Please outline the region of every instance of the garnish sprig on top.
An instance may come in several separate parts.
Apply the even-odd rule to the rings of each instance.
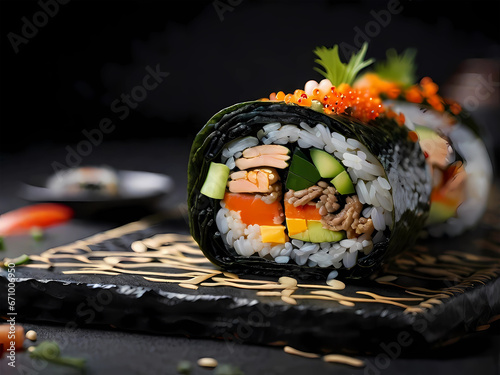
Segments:
[[[366,42],[357,53],[352,55],[347,63],[343,63],[340,59],[337,44],[333,48],[319,47],[313,51],[319,57],[315,61],[320,67],[314,68],[326,78],[319,82],[311,80],[306,83],[303,90],[299,89],[295,90],[293,94],[286,94],[282,91],[270,94],[269,101],[283,101],[288,104],[293,104],[310,107],[315,110],[328,114],[345,114],[367,122],[378,117],[384,110],[380,96],[371,94],[370,90],[365,88],[355,89],[351,86],[361,70],[373,63],[373,59],[365,60],[365,56],[368,46]]]

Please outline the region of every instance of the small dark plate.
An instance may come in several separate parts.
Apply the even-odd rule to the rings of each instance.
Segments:
[[[174,183],[172,178],[166,175],[155,173],[141,171],[117,170],[119,185],[118,194],[113,196],[102,195],[94,192],[90,192],[76,195],[65,195],[57,194],[46,186],[49,176],[39,176],[28,182],[22,183],[20,188],[19,195],[26,200],[34,202],[50,202],[66,204],[74,209],[78,214],[88,214],[100,211],[124,207],[151,207],[174,189]]]

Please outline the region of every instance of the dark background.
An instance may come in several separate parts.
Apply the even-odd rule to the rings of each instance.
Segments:
[[[374,19],[373,13],[387,9],[389,1],[254,1],[247,0],[195,1],[89,1],[73,0],[64,5],[59,4],[56,14],[15,52],[8,35],[12,33],[22,36],[23,17],[30,21],[42,8],[38,1],[1,0],[1,119],[0,154],[3,159],[32,147],[63,147],[76,144],[85,138],[81,130],[98,128],[101,119],[109,117],[117,127],[102,141],[178,136],[191,138],[210,116],[220,109],[236,102],[264,97],[275,91],[292,92],[310,79],[322,79],[314,70],[314,47],[344,42],[355,47],[356,27],[364,31],[366,24]],[[459,68],[462,61],[469,58],[500,58],[499,1],[434,1],[400,0],[401,13],[393,15],[387,25],[370,39],[368,56],[383,59],[387,48],[394,47],[400,52],[407,47],[418,47],[418,77],[429,75],[439,84],[444,84]],[[154,67],[170,75],[122,120],[109,108],[112,102],[142,82],[147,66]],[[227,7],[219,16],[215,6]],[[50,4],[56,0],[41,0]]]
[[[180,1],[88,1],[74,0],[59,6],[56,14],[15,52],[8,37],[10,33],[21,35],[25,17],[29,21],[42,9],[38,1],[0,0],[0,214],[30,203],[19,197],[19,183],[33,175],[53,173],[52,161],[65,163],[68,147],[74,150],[87,139],[82,132],[96,130],[102,118],[110,118],[115,128],[81,161],[82,165],[107,163],[118,169],[143,170],[167,174],[174,179],[177,188],[161,204],[169,208],[185,202],[186,167],[191,139],[204,123],[218,110],[237,102],[264,97],[277,90],[291,92],[310,79],[322,79],[314,70],[313,48],[343,42],[355,46],[355,37],[374,19],[373,12],[386,11],[389,1],[258,1],[242,0]],[[213,356],[222,362],[239,363],[249,373],[315,373],[360,374],[364,371],[283,354],[280,348],[240,345],[230,354],[223,342],[83,328],[70,335],[62,326],[22,322],[26,329],[35,329],[42,340],[70,341],[63,354],[88,358],[88,374],[141,373],[170,373],[179,359],[195,360],[202,355]],[[402,13],[395,15],[370,41],[368,56],[383,59],[387,48],[395,47],[399,52],[408,47],[418,47],[418,77],[430,76],[444,88],[462,68],[466,59],[500,59],[499,1],[433,1],[401,0]],[[499,373],[499,328],[494,332],[421,357],[399,357],[384,374],[444,374]],[[78,217],[63,225],[47,229],[41,242],[34,241],[29,235],[6,238],[6,257],[37,253],[55,246],[63,245],[142,217],[143,210],[92,217]],[[110,103],[140,86],[149,68],[158,65],[169,76],[122,120],[111,110]],[[473,114],[482,127],[491,150],[498,144],[499,89],[496,85],[490,95]],[[48,366],[40,374],[69,374],[64,367]],[[32,364],[27,352],[19,354],[19,362],[31,368]],[[232,7],[219,16],[213,4]],[[205,374],[211,371],[196,368],[193,374]],[[497,69],[493,80],[500,82]],[[55,0],[40,0],[44,5]]]

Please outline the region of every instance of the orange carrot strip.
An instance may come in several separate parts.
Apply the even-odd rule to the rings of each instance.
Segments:
[[[252,194],[238,193],[226,193],[224,199],[227,209],[234,211],[240,212],[242,222],[248,225],[258,224],[259,225],[278,225],[282,223],[284,219],[283,209],[279,201],[268,204],[263,201],[259,198]]]

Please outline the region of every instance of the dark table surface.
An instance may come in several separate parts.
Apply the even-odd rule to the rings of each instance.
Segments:
[[[45,340],[56,340],[60,345],[64,355],[87,358],[87,374],[175,374],[178,361],[185,358],[194,364],[193,374],[209,374],[214,372],[196,366],[195,361],[201,357],[214,357],[221,363],[237,364],[246,374],[299,374],[322,373],[349,374],[500,374],[500,333],[498,328],[470,336],[449,347],[418,355],[403,352],[386,363],[376,356],[361,356],[368,366],[360,369],[338,364],[325,363],[318,359],[308,359],[284,353],[282,348],[265,347],[221,341],[154,335],[108,329],[92,329],[86,328],[68,329],[63,326],[20,322],[26,330],[32,329],[38,332],[38,342]],[[161,201],[154,210],[170,210],[185,201],[186,169],[190,139],[165,139],[104,142],[83,160],[81,164],[94,165],[108,164],[118,169],[143,170],[167,174],[175,179],[176,187],[174,192]],[[63,225],[47,229],[43,241],[36,242],[29,236],[18,236],[9,238],[5,241],[6,249],[0,256],[12,257],[24,253],[39,253],[49,248],[68,243],[140,218],[152,212],[140,209],[122,212],[117,216],[111,213],[95,215],[91,217],[78,217]],[[28,203],[18,196],[19,183],[40,174],[52,173],[51,162],[65,159],[65,145],[43,144],[22,153],[3,155],[1,159],[0,200],[0,213],[23,206]],[[70,368],[31,359],[26,351],[16,355],[16,369],[10,368],[5,357],[0,360],[1,374],[75,374],[79,372]],[[179,221],[186,220],[180,215]],[[30,345],[28,339],[25,348]]]

